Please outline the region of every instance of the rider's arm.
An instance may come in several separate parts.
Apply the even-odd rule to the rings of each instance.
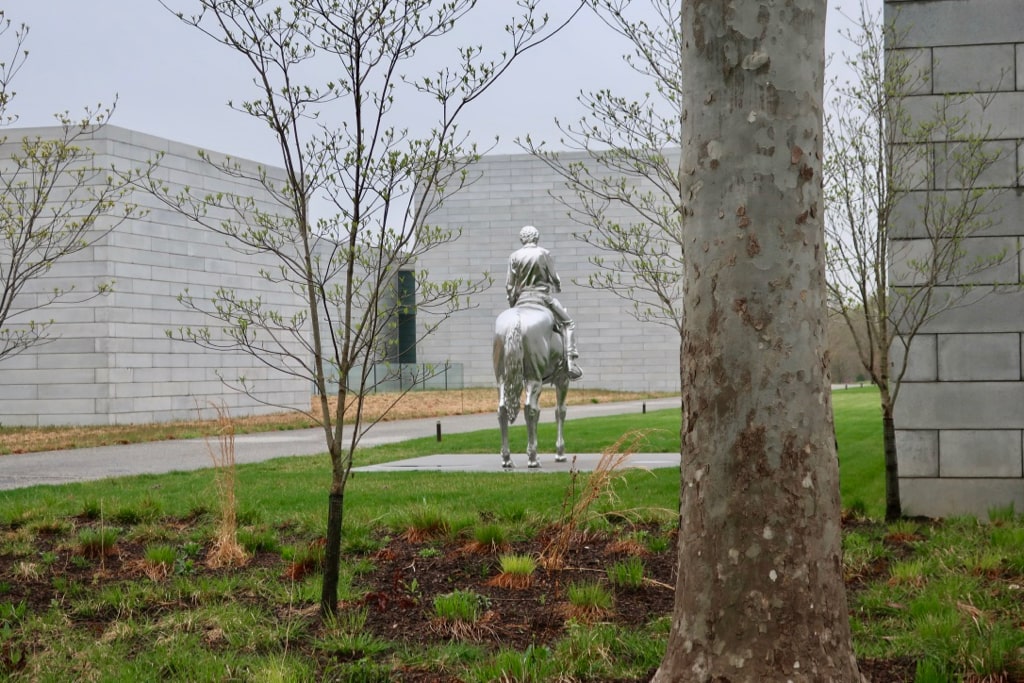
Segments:
[[[548,278],[552,293],[560,293],[561,287],[560,278],[556,270],[553,259],[550,255],[550,253],[545,253],[543,258],[544,264],[544,268],[548,275]]]
[[[506,293],[508,302],[510,306],[514,306],[515,302],[518,297],[518,292],[515,291],[516,287],[516,276],[513,258],[512,260],[510,257],[508,265],[506,279]]]

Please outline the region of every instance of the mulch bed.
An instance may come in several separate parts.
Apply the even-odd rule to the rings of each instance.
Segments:
[[[551,570],[540,567],[534,572],[532,584],[524,588],[506,588],[490,584],[499,571],[497,555],[467,550],[465,546],[446,547],[436,556],[421,557],[423,545],[396,540],[378,554],[371,591],[363,601],[369,607],[367,625],[381,637],[426,645],[447,640],[447,635],[436,625],[431,598],[457,590],[471,590],[485,597],[490,611],[477,639],[481,642],[522,650],[533,644],[552,644],[562,636],[570,610],[565,589],[573,582],[596,581],[605,578],[607,566],[630,555],[617,549],[610,537],[594,537],[573,544],[563,559],[563,568]],[[623,626],[642,626],[658,615],[666,615],[672,612],[675,560],[673,549],[657,554],[643,553],[646,582],[640,589],[614,588],[614,607],[601,618]],[[537,556],[545,544],[544,538],[516,543],[503,552]]]
[[[428,541],[393,538],[372,556],[373,570],[357,580],[367,591],[354,607],[366,607],[366,628],[383,639],[418,646],[442,643],[453,636],[438,625],[433,608],[433,597],[457,590],[471,590],[485,597],[487,611],[480,628],[469,637],[488,649],[510,648],[522,651],[532,645],[552,645],[565,634],[567,621],[572,615],[565,592],[573,582],[601,581],[614,592],[613,608],[598,619],[626,627],[639,627],[659,616],[672,614],[675,579],[675,539],[662,552],[650,553],[640,545],[619,542],[620,535],[594,533],[573,539],[558,569],[538,567],[528,588],[511,588],[495,585],[494,578],[499,572],[498,552],[479,552],[462,539]],[[120,541],[110,555],[82,562],[66,535],[36,532],[35,552],[31,558],[0,554],[0,575],[5,591],[0,600],[15,605],[24,600],[31,612],[46,611],[61,595],[53,577],[97,591],[109,585],[144,577],[144,544]],[[913,682],[916,662],[909,657],[890,660],[861,660],[861,672],[875,683]],[[607,582],[607,567],[632,555],[639,554],[644,562],[646,582],[639,590],[616,587]],[[512,543],[501,551],[538,557],[551,538],[542,533],[532,540]],[[95,632],[97,638],[117,615],[100,613],[77,619],[71,627]],[[258,553],[248,567],[279,568],[283,577],[290,567],[277,553]],[[402,681],[456,681],[426,670],[402,673]],[[47,567],[39,566],[39,576],[27,574],[23,563],[38,563],[45,553],[51,557]],[[247,569],[209,570],[199,560],[193,570],[198,573],[243,572]],[[190,522],[167,520],[164,525],[181,527],[184,537]],[[5,667],[5,652],[0,647],[0,673]],[[79,530],[89,524],[84,520],[76,520]],[[665,534],[652,526],[651,534]],[[160,610],[175,609],[165,604]],[[649,673],[638,681],[649,680]]]

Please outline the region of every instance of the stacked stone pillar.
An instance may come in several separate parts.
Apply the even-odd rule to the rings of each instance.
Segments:
[[[948,95],[960,96],[959,106],[975,130],[986,130],[987,148],[999,156],[984,173],[983,184],[992,189],[994,200],[989,223],[963,243],[964,259],[992,259],[994,265],[936,290],[936,297],[959,298],[959,303],[926,322],[913,340],[895,411],[903,512],[908,515],[945,516],[967,514],[983,517],[993,508],[1013,504],[1018,512],[1024,512],[1024,292],[1020,248],[1024,238],[1024,182],[1022,176],[1024,125],[1024,3],[1019,0],[886,0],[885,17],[894,28],[892,49],[903,50],[923,76],[906,102],[907,109],[924,115]],[[891,273],[898,273],[901,261],[921,254],[920,205],[911,194],[893,228],[891,250],[895,258]],[[942,140],[936,140],[935,164],[940,163]]]

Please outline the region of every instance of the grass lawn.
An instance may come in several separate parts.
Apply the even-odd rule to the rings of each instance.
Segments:
[[[840,486],[844,508],[864,506],[869,517],[882,517],[884,513],[884,458],[880,407],[878,392],[872,387],[839,390],[833,393],[833,402],[840,469]]]
[[[327,624],[315,616],[329,468],[325,456],[281,459],[237,468],[237,537],[249,559],[242,567],[209,567],[222,517],[212,470],[0,492],[0,679],[18,681],[113,680],[255,680],[646,681],[662,654],[669,621],[679,469],[622,472],[588,507],[570,514],[571,504],[587,497],[588,475],[557,473],[357,473],[346,491],[341,617]],[[994,511],[987,526],[972,519],[884,524],[881,437],[877,393],[868,388],[837,391],[834,397],[844,507],[867,511],[845,521],[844,564],[857,655],[876,681],[1014,681],[1024,673],[1024,600],[1024,522],[1011,510]],[[630,429],[647,433],[645,450],[678,451],[678,410],[571,422],[572,448],[599,451]],[[493,452],[495,430],[360,450],[357,465],[438,452]],[[513,589],[497,581],[503,559],[530,559]],[[558,563],[551,554],[566,540]],[[554,441],[545,426],[541,442]]]

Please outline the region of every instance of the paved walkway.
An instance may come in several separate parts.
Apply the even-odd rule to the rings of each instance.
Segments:
[[[216,448],[216,440],[194,439],[0,456],[0,491],[45,484],[59,484],[120,476],[200,469],[211,466],[210,446]],[[494,429],[496,449],[493,454],[458,455],[452,454],[430,456],[357,469],[363,471],[456,470],[499,471],[501,462],[498,452],[498,431],[495,414],[484,414],[385,422],[373,426],[361,439],[361,446],[371,446],[423,437],[435,437],[440,422],[441,435],[489,429]],[[236,462],[243,464],[296,455],[313,455],[325,452],[323,431],[319,429],[237,435],[235,439]],[[643,409],[654,410],[679,407],[680,398],[569,406],[567,420],[618,414],[641,413]],[[644,467],[678,466],[679,454],[633,454],[631,465]],[[571,463],[554,463],[552,455],[541,455],[542,472],[568,470]],[[577,469],[591,469],[598,458],[598,454],[570,454],[570,459],[575,455]],[[535,472],[539,470],[526,470],[526,456],[513,457],[519,467],[514,471]],[[544,409],[541,422],[554,422],[553,409]],[[567,435],[571,447],[571,432]]]
[[[370,472],[421,471],[460,471],[489,472],[508,471],[520,473],[566,472],[574,468],[578,471],[592,471],[600,459],[602,454],[592,453],[567,454],[567,460],[561,463],[555,462],[553,454],[542,454],[537,457],[542,466],[534,469],[527,469],[527,459],[525,455],[513,455],[514,468],[510,470],[502,469],[500,455],[493,453],[488,454],[456,454],[434,455],[355,468],[352,471]],[[651,469],[665,467],[680,466],[680,453],[633,453],[619,467],[631,467]]]

